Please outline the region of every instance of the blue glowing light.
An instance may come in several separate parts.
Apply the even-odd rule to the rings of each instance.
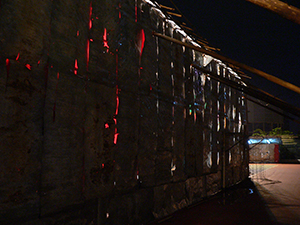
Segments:
[[[254,144],[280,144],[282,143],[281,138],[261,138],[253,139],[255,138],[250,138],[248,141],[248,143],[249,145]]]

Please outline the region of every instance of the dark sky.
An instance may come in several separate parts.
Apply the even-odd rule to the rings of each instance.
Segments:
[[[197,28],[198,34],[207,39],[211,46],[216,47],[221,49],[220,54],[254,67],[298,86],[300,86],[300,25],[287,20],[276,14],[244,0],[172,0],[193,25]],[[252,77],[251,83],[276,96],[300,108],[300,95],[285,88],[281,87],[255,75],[250,74],[244,71]],[[285,0],[283,1],[294,6],[300,8],[300,0]],[[170,6],[172,6],[169,0],[157,0],[157,2]]]

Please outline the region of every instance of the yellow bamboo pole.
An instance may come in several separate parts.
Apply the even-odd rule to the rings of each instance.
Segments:
[[[238,62],[232,59],[226,57],[214,52],[193,45],[188,43],[183,42],[165,35],[159,33],[153,32],[153,35],[164,39],[172,42],[186,47],[197,51],[211,56],[220,60],[224,62],[229,63],[238,67],[242,69],[244,69],[248,71],[264,78],[272,82],[291,90],[299,94],[300,94],[300,87],[278,78],[262,71],[254,68],[245,64]]]
[[[287,19],[296,23],[300,24],[300,9],[278,0],[245,0],[247,1],[257,5],[275,13]]]

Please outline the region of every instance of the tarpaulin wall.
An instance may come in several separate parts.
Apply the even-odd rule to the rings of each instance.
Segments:
[[[186,42],[194,43],[174,22],[166,18],[151,1],[118,0],[100,1],[83,0],[45,1],[1,1],[0,10],[0,85],[1,99],[0,116],[1,150],[0,219],[1,223],[55,224],[138,224],[160,218],[217,192],[221,189],[223,181],[227,187],[248,177],[248,153],[245,148],[244,136],[246,119],[245,104],[241,93],[210,78],[190,66],[194,62],[222,76],[240,83],[240,78],[229,68],[221,62],[176,44],[152,36],[152,30]],[[225,164],[226,173],[222,173]]]

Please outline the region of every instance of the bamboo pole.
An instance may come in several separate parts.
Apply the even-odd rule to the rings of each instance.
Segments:
[[[231,87],[246,94],[255,98],[271,104],[275,106],[300,118],[300,109],[270,94],[259,89],[252,85],[246,86],[239,84],[236,82],[222,77],[195,64],[190,65],[194,67],[198,70],[211,77],[211,78]]]
[[[285,81],[276,77],[247,65],[226,57],[214,52],[198,47],[188,43],[183,42],[165,35],[159,33],[153,32],[153,35],[164,39],[172,42],[186,47],[197,51],[211,56],[220,60],[224,62],[229,63],[242,69],[244,69],[248,71],[264,78],[272,82],[291,90],[299,94],[300,94],[300,87]]]
[[[167,11],[168,14],[171,15],[179,17],[182,17],[182,15],[180,14]]]
[[[168,10],[175,11],[175,9],[167,6],[165,6],[161,4],[159,4],[160,7]]]
[[[286,19],[287,19],[296,23],[300,24],[300,9],[278,0],[245,0],[247,1],[257,5],[275,13],[278,14]]]

